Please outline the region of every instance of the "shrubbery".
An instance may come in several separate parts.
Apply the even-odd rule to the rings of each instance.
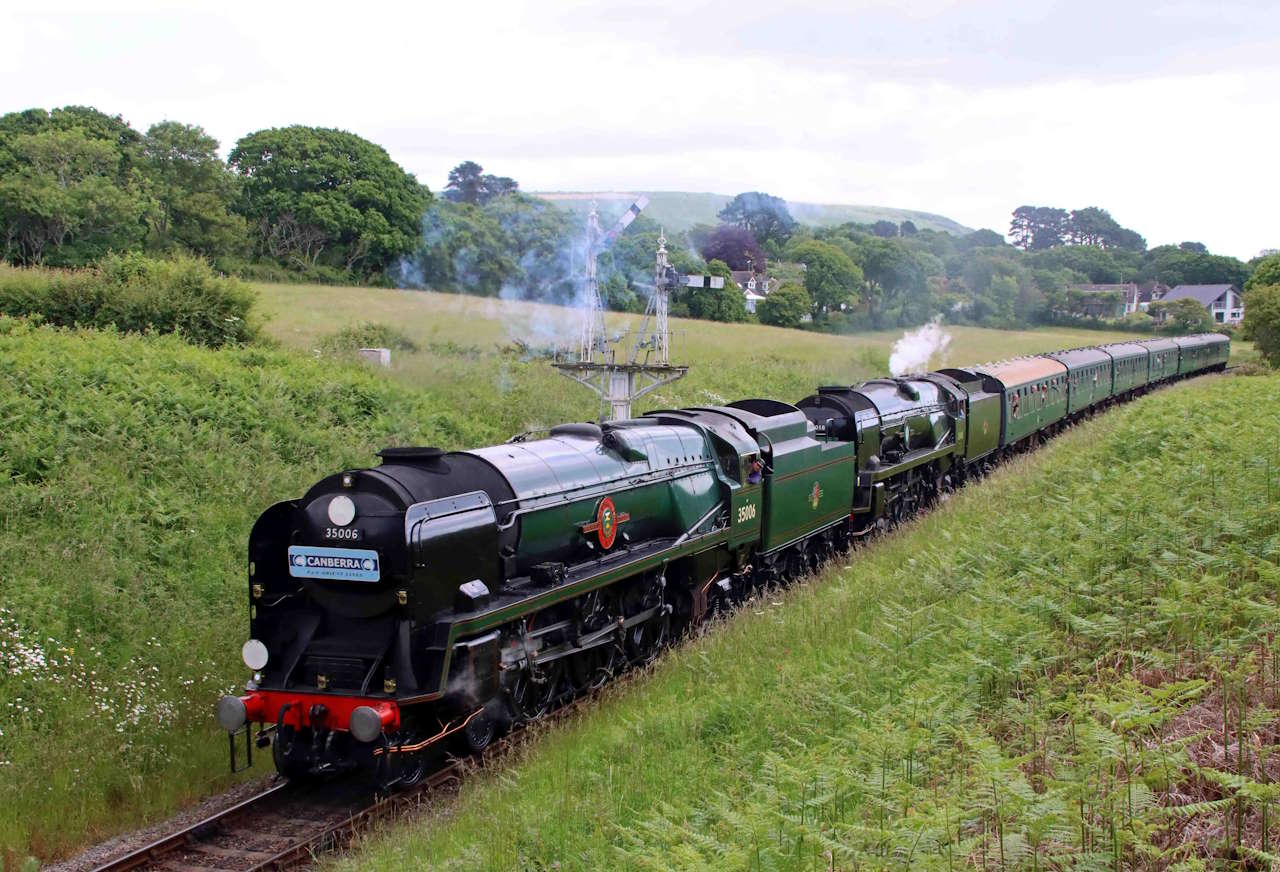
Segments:
[[[339,355],[352,353],[362,348],[375,347],[401,351],[413,352],[418,350],[418,346],[402,331],[391,326],[375,322],[367,322],[343,328],[321,340],[319,350],[324,353]]]
[[[185,255],[166,261],[135,254],[107,255],[90,268],[73,271],[38,269],[0,269],[0,314],[34,318],[59,327],[114,327],[123,332],[178,333],[193,343],[215,347],[248,342],[256,333],[248,318],[255,296],[249,286],[237,279],[218,276],[205,261]]]

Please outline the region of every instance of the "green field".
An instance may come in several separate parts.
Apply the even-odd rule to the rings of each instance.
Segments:
[[[1280,585],[1280,377],[1223,377],[1169,388],[1092,421],[958,494],[941,509],[855,554],[800,588],[755,602],[567,722],[556,725],[495,769],[471,778],[442,809],[369,838],[335,869],[396,869],[1055,869],[1274,868],[1277,800],[1275,747],[1280,700],[1280,652],[1272,647]]]
[[[493,441],[540,424],[594,417],[596,406],[586,393],[511,346],[509,337],[538,328],[573,333],[572,314],[556,308],[423,293],[313,286],[261,286],[267,331],[281,347],[215,351],[192,347],[172,337],[57,330],[0,318],[0,458],[8,474],[0,477],[0,558],[5,562],[0,632],[0,858],[56,857],[124,828],[152,820],[225,785],[225,743],[211,720],[212,701],[244,678],[237,654],[245,632],[243,558],[249,528],[260,511],[337,468],[371,463],[378,447],[409,443],[461,447]],[[688,379],[646,400],[642,408],[763,395],[797,399],[819,384],[881,374],[896,334],[838,337],[752,326],[677,321],[693,371]],[[364,320],[398,326],[420,346],[417,352],[399,353],[387,374],[355,362],[314,358],[326,335]],[[1115,335],[1082,331],[1003,332],[956,328],[949,358],[955,363],[1092,342]]]
[[[269,317],[265,330],[286,345],[308,352],[318,347],[323,337],[347,325],[367,321],[396,326],[420,347],[417,353],[393,353],[392,379],[423,390],[474,425],[475,438],[501,440],[517,432],[566,420],[595,419],[598,405],[590,393],[556,374],[543,359],[526,359],[511,340],[574,342],[579,327],[575,311],[555,306],[413,291],[286,285],[262,285],[262,309]],[[901,330],[838,336],[751,325],[672,319],[674,357],[693,366],[688,377],[641,400],[635,411],[684,405],[704,405],[747,396],[771,396],[796,401],[821,384],[847,383],[887,373],[889,353]],[[955,326],[945,355],[932,361],[934,366],[974,362],[1114,340],[1127,334],[1074,329],[996,330]],[[621,332],[639,321],[638,316],[609,316],[608,329]]]

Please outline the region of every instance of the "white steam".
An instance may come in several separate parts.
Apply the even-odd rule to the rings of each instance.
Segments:
[[[942,329],[940,315],[923,326],[907,332],[894,344],[889,360],[890,373],[895,377],[925,370],[934,355],[943,353],[951,341],[951,335]]]

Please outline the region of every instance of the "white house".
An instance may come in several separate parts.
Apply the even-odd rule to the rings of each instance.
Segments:
[[[1215,284],[1213,285],[1177,285],[1162,297],[1162,301],[1172,301],[1184,298],[1194,299],[1208,310],[1215,323],[1224,324],[1239,324],[1244,318],[1244,304],[1242,294],[1231,284]]]

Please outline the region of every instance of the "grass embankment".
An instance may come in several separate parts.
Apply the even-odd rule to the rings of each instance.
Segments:
[[[295,496],[332,469],[369,462],[373,451],[389,443],[433,442],[461,427],[429,400],[361,369],[260,350],[206,351],[169,336],[143,338],[91,331],[58,331],[0,317],[0,530],[0,855],[52,857],[117,828],[165,813],[184,800],[203,795],[226,780],[226,743],[211,720],[211,701],[244,678],[237,652],[245,630],[245,553],[248,531],[257,513],[276,500]]]
[[[1202,858],[1251,854],[1263,869],[1280,833],[1275,785],[1280,656],[1272,647],[1280,563],[1280,377],[1227,377],[1171,388],[1098,418],[964,491],[935,512],[828,571],[818,582],[756,603],[661,661],[651,675],[608,691],[602,703],[532,742],[498,770],[470,778],[447,812],[380,833],[337,867],[345,869],[908,869],[1161,868]]]
[[[578,313],[562,307],[442,294],[378,289],[280,285],[258,285],[261,310],[269,317],[265,330],[284,344],[309,353],[324,346],[330,334],[359,321],[394,326],[415,343],[417,351],[393,351],[392,379],[423,389],[464,419],[481,422],[489,439],[504,440],[516,432],[570,420],[596,419],[599,409],[594,395],[557,374],[544,359],[523,354],[512,339],[538,344],[577,341]],[[820,384],[849,383],[886,374],[891,347],[902,336],[900,329],[845,337],[752,325],[672,319],[673,361],[692,365],[688,376],[639,400],[635,412],[679,406],[717,404],[747,396],[769,396],[796,402]],[[1100,331],[1053,329],[1006,331],[949,326],[952,342],[933,365],[974,363],[998,358],[1117,340],[1128,334]],[[639,316],[610,315],[609,330],[637,329]]]

